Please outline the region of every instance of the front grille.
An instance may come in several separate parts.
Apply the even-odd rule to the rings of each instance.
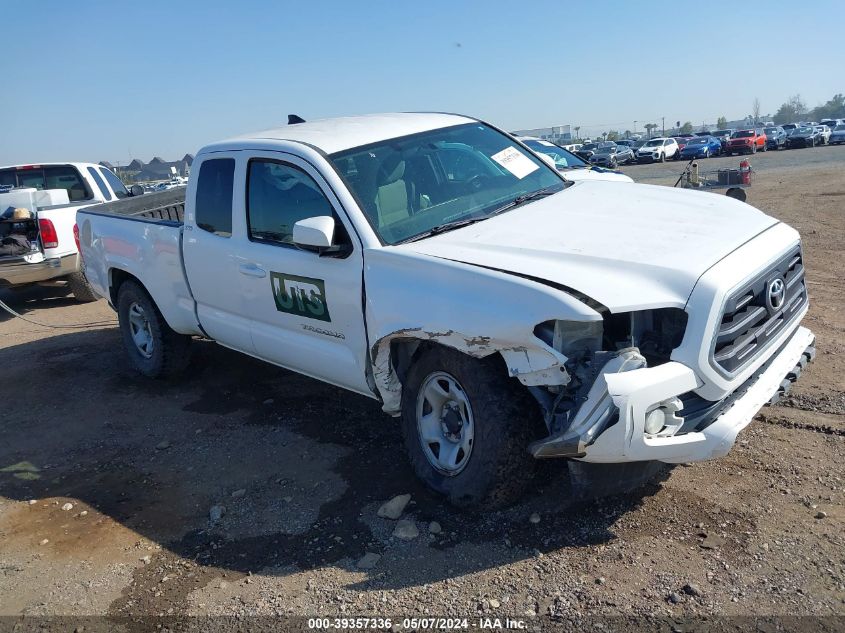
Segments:
[[[761,353],[795,317],[808,302],[802,251],[799,247],[786,255],[775,264],[730,295],[725,305],[721,321],[717,331],[711,359],[714,365],[728,374],[734,374]],[[778,279],[783,286],[783,295],[778,292]]]

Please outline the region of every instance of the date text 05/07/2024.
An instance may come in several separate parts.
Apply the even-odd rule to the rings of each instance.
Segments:
[[[314,630],[429,630],[435,631],[442,630],[525,630],[527,626],[525,620],[517,618],[481,617],[477,618],[423,617],[417,617],[398,619],[374,617],[345,617],[341,618],[308,618],[307,623],[307,629]]]

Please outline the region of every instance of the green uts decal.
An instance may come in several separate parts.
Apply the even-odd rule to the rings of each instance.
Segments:
[[[331,320],[325,295],[324,281],[319,279],[270,272],[270,280],[276,307],[278,311],[328,322]]]

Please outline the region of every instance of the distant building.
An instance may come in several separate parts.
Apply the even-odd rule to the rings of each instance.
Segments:
[[[167,161],[157,156],[146,163],[138,159],[133,159],[127,166],[119,168],[121,175],[129,177],[132,181],[137,182],[168,180],[173,176],[172,168],[176,169],[176,175],[186,177],[188,176],[193,162],[193,155],[187,153],[178,161]],[[100,164],[114,170],[113,166],[106,161],[101,161]]]
[[[542,128],[514,131],[513,134],[517,136],[530,136],[539,138],[553,142],[569,142],[573,139],[570,125],[557,126]]]

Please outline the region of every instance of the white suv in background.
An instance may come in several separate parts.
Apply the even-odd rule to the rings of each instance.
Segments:
[[[830,139],[832,131],[830,127],[825,124],[813,126],[817,130],[818,130],[822,139],[822,143],[826,145],[830,143]]]
[[[673,158],[677,156],[679,152],[679,148],[676,140],[672,138],[657,137],[648,140],[636,151],[636,162],[655,161],[663,162],[668,158]]]

